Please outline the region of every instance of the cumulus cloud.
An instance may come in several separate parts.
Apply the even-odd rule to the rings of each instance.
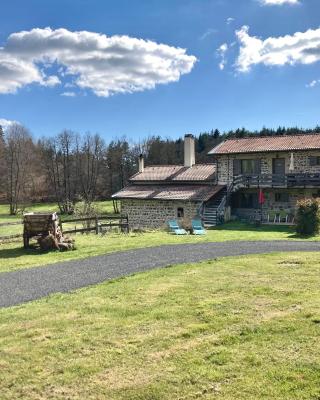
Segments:
[[[20,88],[33,83],[51,87],[61,83],[61,78],[72,76],[75,85],[82,89],[90,89],[98,96],[106,97],[118,93],[129,93],[153,88],[158,84],[162,84],[179,81],[181,75],[189,73],[192,69],[196,61],[196,57],[187,54],[185,49],[156,43],[149,40],[138,39],[126,36],[113,36],[109,37],[103,34],[85,31],[73,32],[63,28],[55,30],[48,28],[42,29],[36,28],[29,31],[23,31],[11,34],[8,38],[4,47],[0,48],[0,93],[14,93]],[[46,75],[46,69],[55,64],[59,66],[57,75]]]
[[[0,126],[4,129],[2,130],[6,130],[10,125],[14,124],[18,124],[18,122],[14,120],[10,120],[2,118],[0,118]]]
[[[269,66],[277,66],[301,64],[311,64],[320,60],[320,28],[314,30],[310,29],[305,32],[297,32],[292,35],[288,35],[280,37],[270,37],[264,40],[254,36],[249,36],[249,26],[244,26],[236,32],[237,37],[240,44],[240,51],[236,63],[237,69],[242,72],[246,72],[250,70],[253,65],[262,64]]]
[[[228,50],[228,45],[227,43],[223,43],[217,50],[217,55],[219,56],[221,60],[219,64],[220,71],[221,69],[222,71],[225,67],[227,63],[226,54]]]
[[[235,21],[235,18],[231,17],[229,17],[228,19],[227,17],[226,24],[229,25]]]
[[[298,0],[260,0],[263,5],[285,5],[283,4],[295,5],[300,4],[300,1]]]

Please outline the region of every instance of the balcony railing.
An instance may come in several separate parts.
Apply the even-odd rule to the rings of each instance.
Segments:
[[[301,188],[310,187],[320,187],[320,173],[300,173],[296,174],[288,174],[284,175],[276,174],[266,174],[256,175],[252,174],[248,175],[238,175],[233,178],[233,184],[235,188],[246,187],[248,188],[253,187],[278,187],[282,188],[295,187]]]

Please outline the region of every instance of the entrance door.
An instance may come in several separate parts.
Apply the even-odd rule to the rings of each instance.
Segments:
[[[274,158],[273,161],[273,174],[281,175],[285,175],[285,159],[283,158]]]

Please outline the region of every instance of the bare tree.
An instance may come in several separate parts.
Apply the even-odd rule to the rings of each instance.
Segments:
[[[0,126],[0,198],[3,196],[1,196],[6,190],[6,179],[7,175],[6,162],[6,153],[5,148],[6,150],[4,132],[1,125]]]
[[[40,144],[42,151],[42,158],[44,166],[46,170],[48,179],[52,185],[61,213],[65,213],[69,214],[73,212],[76,198],[76,184],[77,182],[75,164],[75,143],[76,135],[71,131],[65,130],[53,138],[41,140]]]
[[[76,143],[76,159],[77,173],[79,184],[79,193],[85,202],[90,203],[94,200],[97,190],[98,179],[103,166],[105,146],[101,137],[97,134],[93,135],[88,132],[83,138],[77,136]]]
[[[7,185],[7,197],[10,208],[10,214],[13,215],[17,213],[19,204],[24,201],[27,196],[27,192],[29,183],[29,175],[34,147],[30,133],[24,126],[15,123],[7,127],[5,145]]]

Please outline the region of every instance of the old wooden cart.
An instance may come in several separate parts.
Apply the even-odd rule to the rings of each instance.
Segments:
[[[56,212],[52,213],[28,213],[24,214],[23,221],[24,227],[23,234],[23,238],[24,248],[29,248],[29,242],[31,238],[38,238],[45,237],[51,234],[56,238],[59,242],[62,234],[59,224],[59,218]]]

